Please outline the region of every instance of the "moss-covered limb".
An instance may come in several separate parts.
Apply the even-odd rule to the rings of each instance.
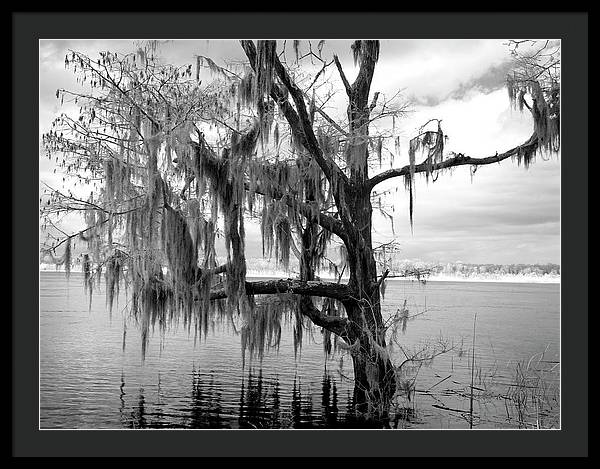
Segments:
[[[303,281],[289,278],[287,279],[281,279],[258,281],[246,281],[246,293],[250,295],[273,294],[283,294],[288,293],[333,298],[342,301],[351,301],[353,296],[352,291],[347,285],[332,282],[314,281]],[[214,300],[226,298],[227,293],[224,287],[212,289],[210,293],[210,299]]]
[[[283,86],[273,83],[270,89],[270,97],[278,104],[281,111],[288,123],[295,140],[306,149],[310,157],[314,159],[323,172],[329,183],[331,194],[335,203],[343,229],[339,230],[336,234],[353,230],[352,216],[346,202],[346,193],[349,189],[350,182],[347,176],[331,158],[326,156],[314,132],[311,119],[306,107],[303,93],[292,80],[287,71],[275,55],[274,71]],[[242,46],[253,68],[256,69],[257,52],[253,41],[241,41]],[[288,100],[287,95],[291,95],[296,106],[296,110]]]
[[[350,297],[350,289],[345,285],[336,284],[327,282],[304,282],[293,279],[280,279],[277,280],[246,282],[246,291],[248,295],[287,294],[296,294],[328,297],[348,301]],[[347,330],[348,320],[342,317],[326,315],[317,308],[311,303],[306,303],[306,306],[298,310],[307,317],[317,326],[322,327],[342,337],[347,337]],[[225,287],[214,288],[210,292],[210,300],[216,300],[227,298],[227,293]]]
[[[299,201],[296,197],[280,191],[274,193],[269,195],[275,199],[280,199],[285,201],[287,205],[298,210],[304,216],[317,223],[324,228],[335,234],[342,239],[345,239],[346,233],[343,223],[331,216],[320,213],[315,216],[315,210],[309,205]],[[227,169],[223,163],[205,141],[201,141],[200,143],[192,142],[195,147],[197,152],[202,154],[201,158],[198,158],[202,163],[205,175],[216,181],[226,179]],[[267,191],[259,186],[252,189],[256,194],[266,195]],[[251,190],[250,185],[246,183],[243,188],[248,191]]]
[[[210,179],[213,183],[227,181],[227,176],[228,170],[224,161],[218,158],[218,157],[214,151],[203,138],[199,143],[192,141],[189,142],[193,147],[196,152],[196,168],[194,168],[195,172],[203,174]],[[198,179],[198,174],[195,175]]]
[[[331,298],[345,302],[352,301],[352,292],[347,285],[329,282],[311,281],[304,281],[293,279],[279,279],[275,280],[245,282],[246,295],[270,295],[293,294]],[[310,302],[305,302],[299,311],[315,324],[343,337],[347,336],[346,328],[348,323],[348,319],[324,314]],[[210,290],[210,300],[220,300],[228,297],[226,286],[220,286]]]
[[[315,325],[323,328],[328,331],[332,332],[345,339],[348,337],[347,329],[348,319],[337,316],[332,316],[324,314],[321,310],[314,306],[313,301],[303,301],[299,310],[302,314],[310,319]]]
[[[538,148],[538,139],[536,133],[533,134],[526,142],[503,153],[491,156],[479,158],[470,157],[462,154],[459,154],[440,163],[431,165],[427,162],[422,163],[414,166],[414,173],[420,173],[432,170],[434,171],[463,165],[480,166],[499,162],[511,157],[518,157],[527,154],[533,154]],[[391,178],[410,175],[411,171],[410,164],[401,168],[391,169],[374,176],[368,180],[368,188],[371,189],[380,183]]]
[[[280,87],[273,83],[270,90],[270,96],[278,105],[289,124],[295,140],[305,147],[308,145],[305,134],[301,125],[299,116],[287,99],[286,95]],[[255,72],[256,70],[256,48],[252,41],[241,41],[241,44],[250,62],[250,65]]]
[[[294,196],[288,193],[278,192],[269,195],[274,199],[283,201],[290,207],[296,209],[306,218],[312,222],[316,223],[327,230],[337,235],[340,239],[345,240],[346,238],[346,232],[342,222],[332,216],[324,214],[321,212],[315,214],[315,210],[308,204],[301,202]],[[254,189],[255,194],[265,195],[268,193],[259,186]],[[250,191],[250,186],[246,184],[245,189]]]
[[[191,183],[193,182],[195,178],[195,174],[190,174],[190,175],[186,177],[185,181],[184,186],[180,192],[180,195],[179,195],[181,199],[186,200],[186,195],[185,195],[189,188]]]
[[[198,276],[206,277],[214,275],[216,275],[227,272],[228,264],[223,264],[214,268],[206,268],[208,269],[200,268],[198,270]]]
[[[303,93],[291,78],[288,72],[275,54],[273,58],[273,65],[275,73],[292,98],[296,107],[295,111],[284,97],[284,93],[276,85],[271,87],[270,95],[273,100],[278,103],[295,136],[299,137],[300,142],[317,162],[330,183],[335,179],[342,181],[347,181],[347,177],[334,161],[325,157],[316,137],[306,105]],[[242,46],[248,58],[253,69],[256,69],[257,55],[256,47],[252,41],[241,41]]]

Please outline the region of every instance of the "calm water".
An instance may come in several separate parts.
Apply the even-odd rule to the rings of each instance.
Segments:
[[[320,330],[305,335],[301,353],[295,360],[291,326],[284,328],[279,349],[265,353],[264,360],[242,363],[240,339],[228,326],[216,323],[212,334],[197,340],[181,327],[173,327],[162,337],[157,330],[152,336],[145,357],[142,362],[140,333],[125,311],[127,299],[123,293],[111,315],[105,308],[103,287],[96,289],[90,312],[80,273],[73,273],[68,281],[60,272],[40,272],[40,428],[319,428],[356,427],[351,417],[352,376],[351,359],[341,351],[325,361]],[[449,282],[388,281],[383,312],[390,316],[405,304],[410,312],[404,333],[400,324],[392,354],[397,365],[412,357],[402,368],[406,391],[396,401],[396,428],[469,428],[468,414],[471,372],[474,380],[474,428],[559,427],[560,298],[558,284],[532,284]],[[516,371],[524,370],[528,378],[518,390],[526,392],[516,400]],[[475,361],[471,368],[473,329],[476,314]],[[431,361],[420,360],[443,351]]]

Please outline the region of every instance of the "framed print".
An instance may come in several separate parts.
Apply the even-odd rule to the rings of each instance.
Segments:
[[[413,12],[245,13],[14,13],[13,17],[13,281],[13,456],[507,456],[587,456],[587,179],[587,15],[582,13],[417,13]]]

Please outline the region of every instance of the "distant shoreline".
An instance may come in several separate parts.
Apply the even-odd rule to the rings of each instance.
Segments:
[[[513,275],[481,277],[451,276],[445,275],[438,275],[424,278],[427,282],[460,282],[483,283],[520,283],[543,284],[561,284],[561,277],[552,275],[538,276],[527,276]],[[291,278],[293,274],[281,272],[272,272],[268,273],[262,272],[247,272],[247,278]],[[64,269],[57,269],[52,265],[40,265],[40,272],[51,272],[64,273]],[[387,281],[417,281],[416,278],[392,278]],[[338,279],[328,276],[320,276],[323,281],[334,281]],[[81,268],[76,266],[70,271],[74,273],[81,273]]]
[[[560,276],[546,276],[542,277],[526,276],[505,276],[496,278],[492,277],[476,277],[430,276],[423,279],[427,282],[461,282],[484,283],[525,283],[548,284],[560,284]],[[254,274],[250,273],[246,276],[253,278],[288,278],[290,275],[282,274],[274,274],[270,275],[262,274]],[[386,280],[391,281],[417,282],[417,278],[393,277]],[[337,281],[335,277],[321,276],[321,280],[328,281]],[[347,280],[347,277],[341,280]]]

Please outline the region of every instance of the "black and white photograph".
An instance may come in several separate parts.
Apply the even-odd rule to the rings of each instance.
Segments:
[[[47,37],[39,40],[39,430],[341,430],[561,430],[561,38],[435,39],[168,39],[69,39]]]

